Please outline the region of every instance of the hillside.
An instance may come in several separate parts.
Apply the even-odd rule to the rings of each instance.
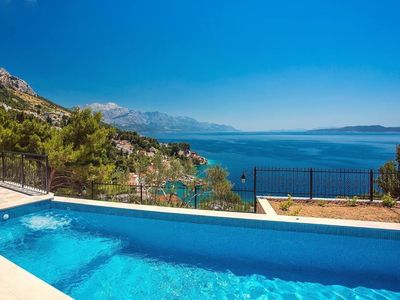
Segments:
[[[173,116],[160,112],[143,112],[122,107],[114,103],[107,103],[103,104],[99,103],[94,103],[83,106],[91,108],[94,111],[102,112],[103,116],[105,122],[126,130],[134,130],[143,133],[166,132],[228,132],[239,131],[231,126],[205,122],[201,122],[189,117],[181,116]]]
[[[63,119],[71,114],[69,110],[46,99],[38,95],[24,80],[12,75],[3,68],[0,68],[0,104],[6,109],[12,109],[32,115],[40,119],[50,121],[56,125],[62,122]]]
[[[68,131],[70,135],[77,134],[76,140],[84,140],[86,135],[84,131],[94,126],[98,128],[99,132],[108,131],[105,139],[112,147],[108,155],[110,160],[116,160],[117,156],[125,157],[114,163],[119,168],[127,168],[126,157],[133,161],[142,158],[151,158],[157,153],[162,154],[165,160],[169,160],[174,157],[197,164],[207,163],[205,159],[190,150],[190,146],[186,144],[161,144],[156,139],[140,135],[136,132],[116,128],[101,121],[101,114],[93,113],[89,110],[83,110],[79,109],[69,110],[50,101],[40,96],[23,80],[12,75],[4,69],[0,67],[0,149],[4,149],[23,152],[42,153],[46,151],[45,143],[57,133]],[[120,115],[125,112],[130,113],[126,109],[113,107],[112,112]],[[111,118],[110,111],[105,111],[105,119]],[[75,120],[78,125],[73,129],[68,129]],[[89,124],[89,128],[78,128],[85,122]],[[92,111],[101,111],[94,107]]]
[[[318,129],[313,130],[309,130],[309,132],[358,132],[383,133],[387,133],[400,132],[400,127],[387,127],[379,125],[367,125],[363,126],[349,126],[338,128]]]
[[[107,103],[105,104],[95,103],[83,106],[86,108],[90,108],[95,112],[102,112],[104,122],[115,126],[123,130],[133,130],[141,133],[168,132],[215,132],[238,131],[231,126],[198,121],[192,118],[181,116],[176,117],[160,112],[144,112],[133,110],[119,106],[114,103]],[[3,68],[0,68],[0,104],[7,109],[11,108],[34,116],[43,120],[52,122],[54,125],[59,126],[65,118],[70,115],[70,110],[38,95],[30,86],[27,82],[11,74]]]

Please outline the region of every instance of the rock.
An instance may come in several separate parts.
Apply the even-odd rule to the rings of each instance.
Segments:
[[[28,94],[32,96],[37,96],[37,95],[34,91],[24,80],[20,79],[17,77],[12,75],[3,68],[0,68],[0,85],[23,93]]]

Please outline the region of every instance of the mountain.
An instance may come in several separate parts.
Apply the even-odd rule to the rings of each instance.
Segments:
[[[90,108],[94,111],[102,112],[105,122],[113,125],[125,130],[134,130],[143,133],[166,132],[226,132],[239,131],[231,126],[198,121],[189,117],[180,116],[176,117],[160,112],[142,112],[122,107],[114,103],[107,103],[103,104],[99,103],[93,103],[83,106]]]
[[[318,129],[310,130],[307,132],[362,132],[381,133],[400,132],[400,127],[387,127],[379,125],[368,125],[362,126],[349,126],[338,128]]]
[[[27,82],[7,72],[4,68],[0,68],[0,104],[6,109],[12,109],[33,115],[43,120],[50,120],[56,124],[62,121],[63,117],[70,114],[69,110],[46,99],[40,96],[31,88]]]
[[[0,123],[0,149],[22,151],[36,153],[44,153],[43,145],[44,141],[48,140],[53,133],[50,129],[55,128],[61,131],[68,125],[72,126],[70,121],[73,114],[78,117],[80,121],[79,125],[75,124],[75,129],[83,124],[91,124],[99,122],[90,114],[79,112],[73,112],[38,95],[27,82],[7,72],[4,68],[0,68],[0,120],[7,120],[7,122]],[[177,144],[173,143],[165,144],[161,144],[154,138],[142,136],[136,132],[119,130],[117,128],[112,136],[107,136],[107,140],[116,148],[106,155],[132,154],[150,157],[159,151],[168,157],[176,157],[180,151],[190,149],[190,145],[183,143]],[[121,108],[114,104],[107,106],[101,105],[99,106],[93,105],[94,110],[104,109],[106,114],[105,117],[108,118],[125,113],[129,113],[129,110]],[[189,156],[184,156],[196,164],[204,163],[205,160],[197,154]],[[87,140],[87,135],[98,127],[93,125],[86,133],[79,132],[80,139]],[[100,131],[112,127],[100,122],[99,127],[101,127]],[[9,129],[16,134],[11,134],[5,129]],[[102,160],[105,157],[94,159],[95,161]],[[89,144],[89,148],[97,148]],[[122,169],[126,168],[126,164],[123,164]],[[119,160],[116,164],[121,163]]]
[[[32,96],[37,96],[37,95],[33,90],[25,81],[14,76],[7,72],[4,68],[0,68],[0,85],[6,88],[12,89],[19,92],[31,95]]]
[[[166,132],[217,132],[238,131],[230,126],[204,122],[200,122],[192,118],[186,117],[176,117],[160,112],[144,112],[132,110],[119,106],[114,103],[108,103],[104,104],[94,103],[83,107],[89,107],[94,111],[99,111],[103,113],[103,117],[105,122],[116,126],[124,130],[134,130],[143,133]],[[3,68],[0,68],[0,105],[7,109],[12,109],[29,114],[58,126],[62,124],[63,120],[71,114],[69,110],[49,100],[38,95],[27,82],[11,74]]]

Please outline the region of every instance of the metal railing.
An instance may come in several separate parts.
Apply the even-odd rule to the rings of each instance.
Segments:
[[[226,195],[226,198],[217,198],[213,193],[202,186],[189,187],[180,183],[176,184],[166,184],[162,186],[138,185],[134,185],[114,183],[102,183],[92,181],[84,183],[79,189],[74,189],[67,187],[57,189],[54,193],[59,196],[66,196],[89,199],[136,204],[164,206],[186,208],[229,211],[255,212],[254,192],[250,190],[233,189],[230,194]]]
[[[256,212],[257,196],[285,196],[289,194],[296,197],[317,198],[340,198],[357,196],[358,198],[371,200],[378,199],[385,193],[378,179],[383,180],[390,186],[395,185],[395,189],[400,190],[400,171],[383,174],[375,170],[300,168],[263,168],[253,167],[251,186],[242,184],[242,189],[234,187],[226,197],[215,197],[212,191],[207,190],[202,186],[189,187],[182,184],[166,184],[162,186],[134,185],[111,183],[88,182],[81,184],[79,188],[68,186],[55,190],[56,194],[83,198],[132,203],[154,205],[236,211]],[[0,151],[0,173],[2,185],[44,193],[49,193],[48,180],[48,172],[49,168],[47,155],[14,152],[10,151]]]
[[[32,191],[42,193],[48,193],[48,159],[47,155],[43,155],[27,153],[23,153],[8,151],[0,151],[0,174],[3,185],[7,185],[9,187],[14,187],[23,190]]]
[[[334,198],[355,197],[372,201],[382,196],[384,192],[378,183],[378,177],[383,175],[375,170],[331,169],[303,168],[254,168],[255,176],[255,194],[266,196],[286,196],[289,194],[296,197],[319,198]],[[384,176],[400,177],[398,173],[385,173]]]

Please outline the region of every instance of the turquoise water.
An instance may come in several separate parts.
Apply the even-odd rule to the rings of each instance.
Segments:
[[[213,164],[220,164],[229,170],[231,180],[240,185],[240,176],[244,170],[251,176],[253,166],[262,167],[278,167],[331,168],[376,169],[388,160],[395,158],[395,152],[396,144],[400,144],[400,134],[363,134],[359,133],[325,134],[298,132],[251,133],[241,132],[239,133],[219,133],[187,134],[183,133],[167,134],[162,134],[155,136],[164,142],[189,142],[194,150],[211,160]]]
[[[76,299],[400,299],[400,269],[396,259],[400,249],[400,241],[293,232],[177,222],[140,218],[105,215],[67,210],[51,209],[11,219],[0,224],[0,254],[6,257]]]

